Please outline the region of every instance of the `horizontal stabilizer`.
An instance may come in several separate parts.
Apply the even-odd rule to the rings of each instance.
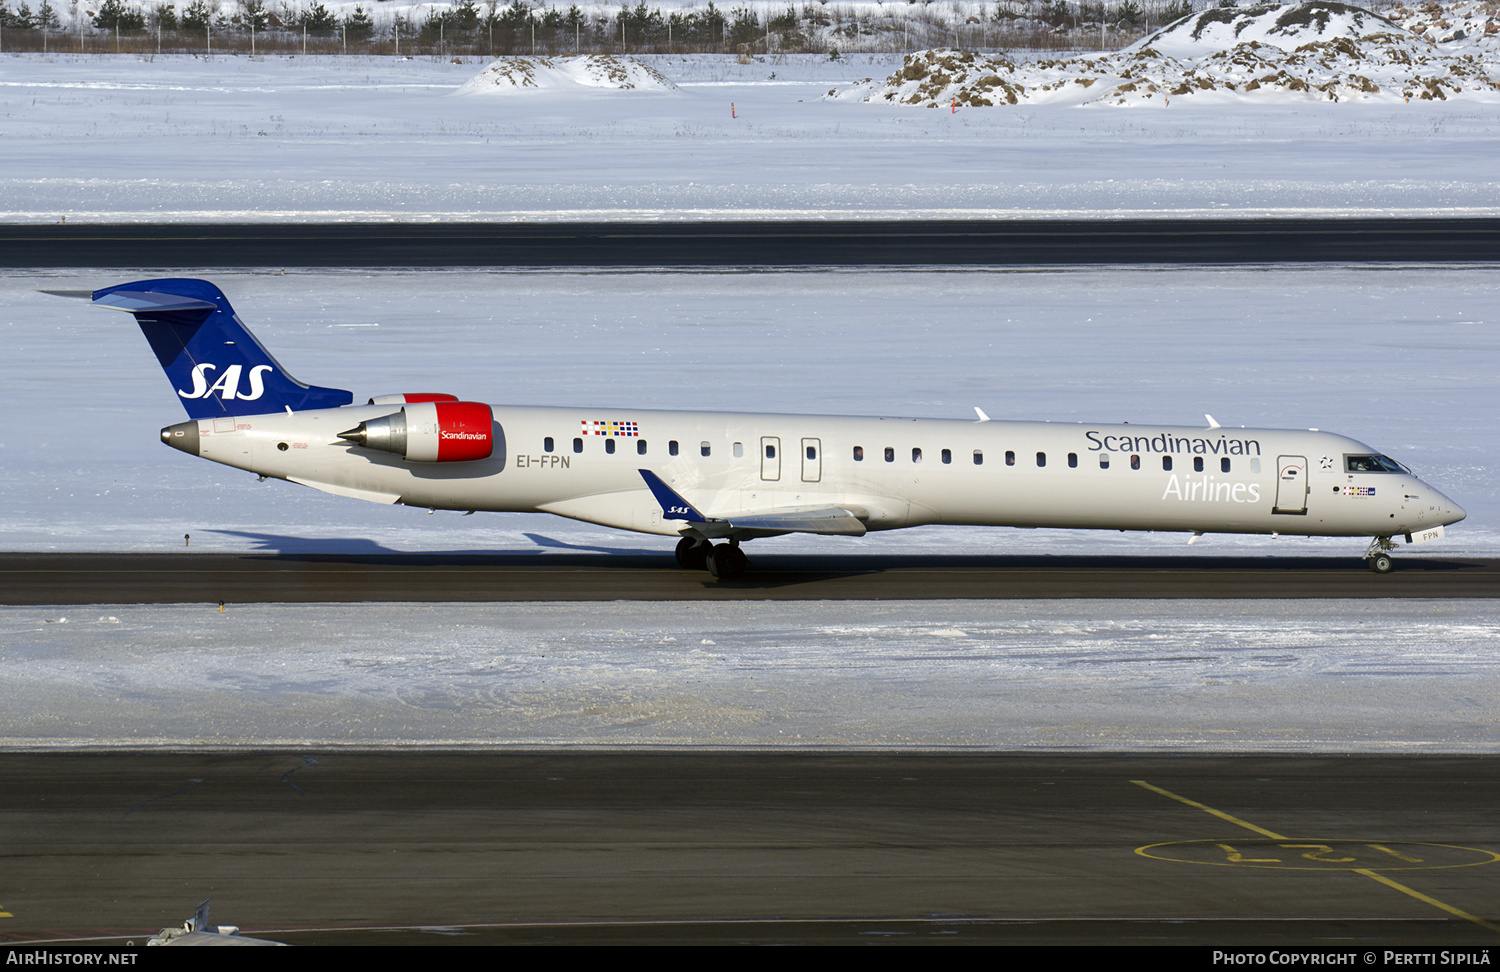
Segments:
[[[92,301],[97,306],[123,310],[131,313],[150,312],[176,312],[198,310],[209,312],[216,310],[215,303],[194,298],[162,293],[134,291],[112,291]]]

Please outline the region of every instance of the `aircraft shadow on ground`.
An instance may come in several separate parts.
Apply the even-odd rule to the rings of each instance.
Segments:
[[[349,556],[422,557],[523,557],[531,559],[557,552],[597,554],[615,556],[671,556],[671,548],[651,548],[573,544],[540,534],[528,533],[522,534],[535,546],[528,548],[500,549],[479,549],[413,552],[396,549],[367,538],[347,537],[308,537],[230,530],[210,530],[204,532],[247,539],[252,542],[254,551],[292,557],[301,556]]]
[[[1159,555],[1019,554],[782,553],[752,551],[751,571],[740,578],[717,580],[703,578],[709,585],[771,589],[843,577],[902,570],[1048,571],[1186,571],[1208,573],[1234,571],[1278,572],[1287,571],[1342,572],[1361,569],[1357,556],[1163,556]],[[665,547],[614,546],[573,543],[537,533],[522,534],[533,546],[508,549],[467,549],[440,551],[402,551],[367,538],[306,537],[217,529],[209,532],[252,540],[254,552],[295,560],[345,560],[395,565],[580,566],[609,569],[658,569],[675,565],[671,550]],[[1476,566],[1471,560],[1406,556],[1398,558],[1396,571],[1458,571]],[[686,577],[703,577],[695,572],[685,572]]]

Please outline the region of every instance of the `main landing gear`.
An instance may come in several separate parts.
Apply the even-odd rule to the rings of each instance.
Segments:
[[[679,565],[686,569],[707,569],[712,576],[720,579],[738,577],[748,569],[748,559],[736,540],[715,545],[708,541],[685,536],[678,544],[675,553]]]
[[[1396,547],[1390,536],[1377,536],[1372,540],[1365,553],[1365,559],[1370,569],[1379,574],[1389,573],[1393,568],[1394,562],[1390,552]]]

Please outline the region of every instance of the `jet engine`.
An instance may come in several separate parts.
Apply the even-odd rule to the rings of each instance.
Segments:
[[[369,399],[368,404],[375,405],[420,403],[429,402],[455,402],[459,401],[458,397],[450,394],[442,393],[404,393],[377,396]]]
[[[398,412],[360,423],[356,428],[340,433],[339,437],[364,448],[392,453],[410,461],[425,462],[461,462],[490,458],[494,448],[493,418],[490,406],[481,403],[450,401],[408,403]]]

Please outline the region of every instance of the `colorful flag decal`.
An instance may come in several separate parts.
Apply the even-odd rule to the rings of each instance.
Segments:
[[[582,420],[582,430],[584,435],[627,437],[640,437],[638,422],[632,421],[596,420],[597,421]]]

